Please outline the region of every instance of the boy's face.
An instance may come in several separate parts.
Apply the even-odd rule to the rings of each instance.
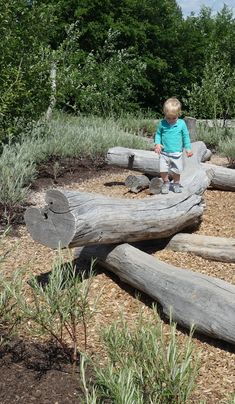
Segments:
[[[165,118],[167,122],[171,125],[175,124],[178,118],[178,115],[171,114],[173,115],[166,115]]]

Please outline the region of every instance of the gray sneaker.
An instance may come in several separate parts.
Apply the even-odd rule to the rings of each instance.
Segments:
[[[175,193],[182,193],[182,188],[180,184],[179,183],[175,183],[174,185],[173,183],[173,189]]]
[[[161,189],[161,193],[164,194],[168,194],[169,193],[169,189],[170,185],[169,182],[164,182]]]

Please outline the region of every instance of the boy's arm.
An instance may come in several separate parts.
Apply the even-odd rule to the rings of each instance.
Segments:
[[[161,120],[157,128],[154,138],[155,150],[154,148],[155,153],[156,153],[160,154],[161,152],[162,146],[163,148],[162,143],[162,131]]]
[[[186,124],[185,121],[182,120],[182,134],[183,142],[183,146],[185,149],[187,153],[187,154],[192,155],[191,146],[191,144],[189,132]]]
[[[157,127],[154,137],[154,142],[155,146],[157,144],[162,144],[162,129],[161,120]]]

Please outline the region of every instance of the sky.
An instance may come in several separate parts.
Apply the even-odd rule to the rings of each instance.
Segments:
[[[235,15],[235,0],[184,0],[176,0],[178,5],[181,7],[183,15],[186,16],[190,15],[191,11],[192,11],[197,15],[200,10],[201,6],[204,5],[210,7],[214,13],[218,12],[219,11],[223,8],[224,3],[233,10],[233,14]]]

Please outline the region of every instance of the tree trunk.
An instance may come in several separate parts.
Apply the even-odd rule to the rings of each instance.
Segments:
[[[212,176],[211,187],[222,190],[235,191],[235,170],[211,164],[207,164],[201,163],[206,155],[208,154],[208,150],[203,142],[199,141],[192,143],[192,149],[194,153],[194,157],[188,158],[184,155],[184,171],[181,177],[181,182],[184,187],[191,180],[190,176],[194,174],[198,170],[210,171]],[[109,164],[136,171],[154,176],[159,176],[160,171],[159,168],[159,155],[152,151],[138,150],[119,147],[115,147],[108,150],[106,159]]]
[[[216,237],[194,234],[179,233],[172,238],[166,247],[174,251],[191,252],[204,258],[218,261],[227,262],[235,262],[235,238],[230,238]]]
[[[46,194],[46,206],[42,209],[31,207],[26,210],[25,215],[26,226],[33,239],[51,248],[81,246],[98,243],[103,244],[115,243],[162,238],[175,234],[183,229],[198,223],[203,212],[202,197],[185,191],[181,194],[173,194],[152,196],[139,200],[132,200],[112,198],[90,193],[74,191],[51,189]],[[200,181],[201,177],[197,180],[200,188]],[[205,182],[204,187],[208,187]]]
[[[224,281],[185,269],[178,268],[163,262],[127,244],[123,244],[118,246],[106,246],[86,247],[80,251],[78,265],[82,267],[84,262],[91,257],[97,257],[99,263],[109,270],[116,274],[122,281],[147,294],[161,304],[164,314],[168,316],[172,315],[172,319],[186,328],[190,328],[193,323],[196,327],[196,331],[235,344],[235,286]]]

